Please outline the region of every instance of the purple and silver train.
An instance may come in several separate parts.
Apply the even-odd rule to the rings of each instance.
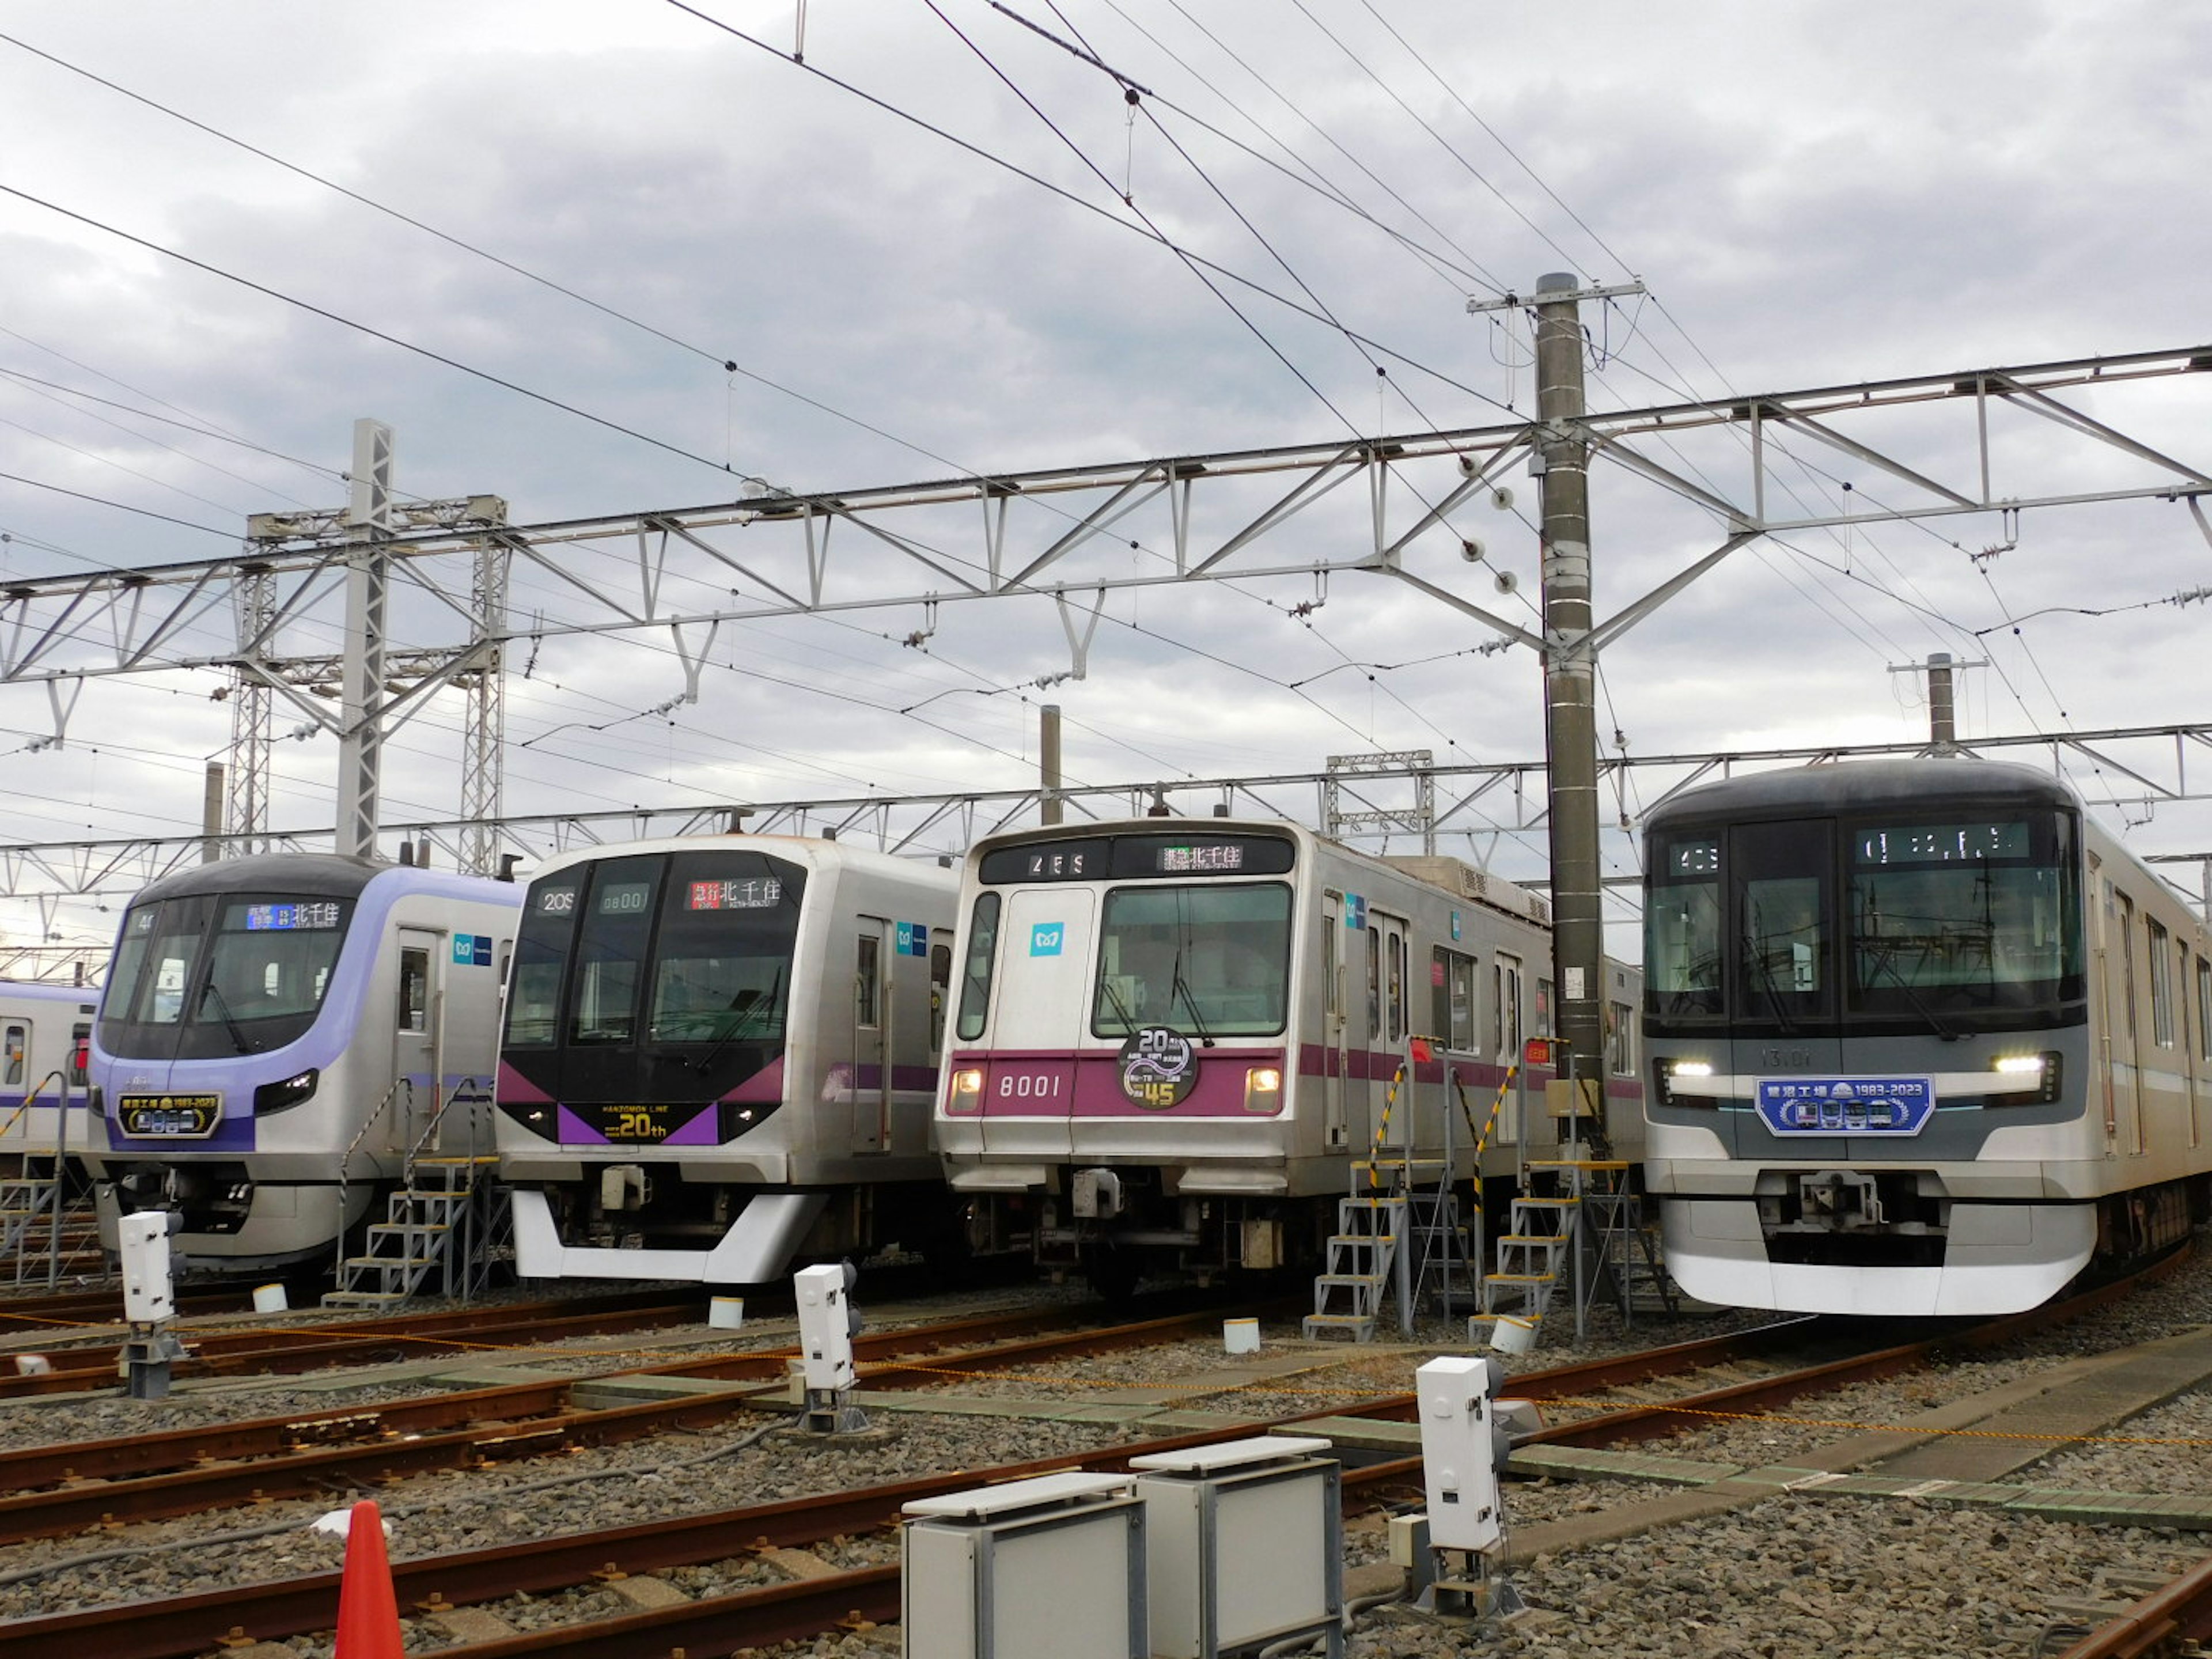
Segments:
[[[517,1271],[526,1278],[631,1278],[744,1285],[779,1278],[797,1257],[863,1254],[890,1243],[929,1252],[957,1243],[958,1231],[929,1137],[957,878],[951,869],[824,841],[757,834],[653,839],[562,855],[539,866],[528,886],[498,1077],[497,1129],[502,1172],[513,1190]]]
[[[84,1146],[104,1243],[112,1249],[121,1213],[164,1208],[179,1216],[177,1249],[193,1264],[248,1272],[286,1268],[327,1256],[400,1176],[410,1153],[490,1153],[489,1103],[501,985],[514,938],[520,891],[516,884],[332,854],[277,854],[220,860],[154,883],[134,897],[125,915],[91,1036],[92,1118]]]

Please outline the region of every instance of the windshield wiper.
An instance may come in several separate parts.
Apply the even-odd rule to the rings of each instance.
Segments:
[[[726,1048],[741,1036],[749,1035],[757,1020],[764,1027],[767,1015],[773,1012],[782,984],[783,967],[781,963],[769,991],[740,1012],[733,1009],[730,1024],[695,1065],[694,1070],[702,1076]]]
[[[1903,991],[1915,1011],[1943,1042],[1959,1041],[1965,1033],[1948,1027],[1922,999],[1914,985],[1905,978],[1895,964],[1897,940],[1882,939],[1876,948],[1861,947],[1869,950],[1875,973],[1886,970]]]
[[[1186,939],[1186,925],[1182,911],[1182,897],[1177,895],[1176,944],[1171,967],[1171,980],[1169,1007],[1171,1015],[1176,996],[1180,995],[1190,1012],[1193,1024],[1200,1037],[1202,1046],[1210,1048],[1215,1045],[1192,992],[1182,975],[1182,965]]]
[[[244,1054],[253,1052],[252,1045],[242,1027],[229,1010],[227,1000],[211,978],[204,987],[201,1001],[204,1009],[210,997],[233,1042],[236,1054]]]
[[[1115,1012],[1121,1021],[1125,1037],[1138,1029],[1133,1016],[1115,985],[1113,975],[1102,974],[1099,981],[1101,988],[1112,1003]]]

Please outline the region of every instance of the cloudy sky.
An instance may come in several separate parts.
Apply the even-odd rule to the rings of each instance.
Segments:
[[[1593,410],[2196,346],[2212,338],[2202,175],[2212,151],[2212,10],[2167,5],[1794,3],[1477,8],[1437,0],[812,0],[297,3],[206,0],[188,8],[18,0],[0,21],[0,577],[222,557],[254,512],[339,504],[356,417],[390,422],[410,495],[501,495],[518,525],[717,503],[754,477],[801,491],[1501,423],[1533,407],[1525,321],[1466,307],[1555,270],[1650,291],[1588,310]],[[510,811],[1017,787],[1033,779],[1038,703],[1064,708],[1070,777],[1103,784],[1318,769],[1326,756],[1379,748],[1491,763],[1541,756],[1540,677],[1525,649],[1482,654],[1480,626],[1394,583],[1352,576],[1115,594],[1081,681],[1040,687],[1070,662],[1050,605],[1024,599],[725,627],[693,703],[652,713],[686,688],[668,637],[548,638],[509,659]],[[1913,662],[1942,650],[1966,661],[1960,726],[1968,737],[2195,722],[2212,713],[2204,623],[2212,549],[2183,504],[2164,501],[1804,532],[1746,549],[1621,641],[1604,663],[1601,725],[1639,755],[1915,738],[1927,726]],[[90,682],[58,747],[46,688],[0,686],[0,839],[39,843],[192,832],[229,724],[218,671]],[[1600,467],[1592,514],[1601,617],[1711,549],[1716,526],[1662,490]],[[1534,483],[1518,476],[1516,510],[1471,509],[1421,566],[1429,579],[1533,621]],[[386,821],[447,818],[458,809],[458,699],[411,724],[387,752]],[[2201,468],[2212,376],[2075,400]],[[2021,495],[2140,487],[2145,473],[2045,433],[1997,487]],[[280,743],[273,826],[329,824],[336,743]],[[1934,416],[1854,434],[1972,487],[1971,417]],[[1832,449],[1790,461],[1790,499],[1809,516],[1886,484]],[[2117,810],[2146,853],[2212,849],[2212,823],[2176,805]],[[527,571],[516,579],[516,625],[592,621],[576,588]],[[112,915],[0,900],[4,935],[100,936]],[[1448,844],[1539,875],[1540,837]],[[1009,15],[1087,48],[1148,93],[1133,110],[1118,82]],[[328,613],[286,641],[298,653],[336,649]],[[219,609],[175,648],[223,649]],[[2080,764],[2086,792],[2128,793],[2118,775]],[[1480,538],[1490,570],[1454,557],[1458,537]]]

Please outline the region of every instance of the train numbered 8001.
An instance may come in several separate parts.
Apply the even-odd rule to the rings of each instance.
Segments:
[[[1527,1037],[1550,1030],[1552,934],[1541,898],[1447,857],[1371,858],[1286,821],[1145,818],[997,834],[971,848],[964,866],[954,1021],[936,1113],[937,1141],[979,1249],[1030,1249],[1042,1264],[1079,1267],[1109,1293],[1158,1267],[1208,1273],[1316,1263],[1362,1162],[1419,1164],[1424,1181],[1473,1176],[1480,1139],[1488,1204],[1501,1208],[1524,1161],[1560,1158],[1577,1126],[1546,1109],[1549,1069],[1516,1078],[1495,1121],[1490,1109]],[[1604,989],[1612,1038],[1601,1094],[1616,1152],[1641,1152],[1633,968],[1607,963]]]

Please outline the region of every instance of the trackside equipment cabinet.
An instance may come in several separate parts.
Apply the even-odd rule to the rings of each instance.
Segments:
[[[1340,1467],[1325,1438],[1263,1436],[1131,1459],[1145,1510],[1151,1655],[1156,1659],[1214,1659],[1298,1638],[1323,1638],[1328,1659],[1343,1655]]]
[[[911,1503],[903,1510],[902,1653],[914,1659],[1146,1659],[1145,1508],[1129,1476],[1072,1473],[1045,1476]]]

